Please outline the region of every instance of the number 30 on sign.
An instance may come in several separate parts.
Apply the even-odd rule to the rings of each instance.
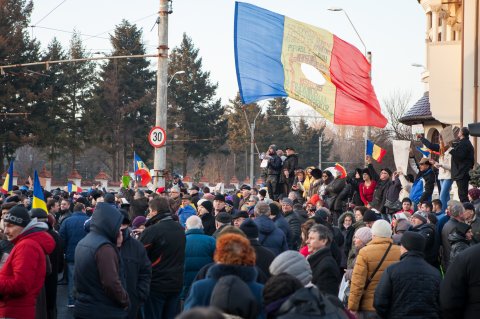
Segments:
[[[156,126],[151,129],[149,135],[149,142],[154,148],[158,148],[163,146],[165,144],[166,140],[166,133],[164,129],[160,127]]]

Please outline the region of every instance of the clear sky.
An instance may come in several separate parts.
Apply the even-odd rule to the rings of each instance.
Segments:
[[[411,93],[413,104],[423,93],[424,87],[420,80],[421,68],[411,67],[412,63],[425,64],[425,15],[421,6],[414,0],[391,1],[377,0],[251,0],[245,1],[300,21],[305,22],[330,31],[346,41],[356,46],[363,52],[363,46],[343,12],[331,12],[327,8],[338,7],[346,10],[369,51],[373,52],[372,79],[380,103],[396,91]],[[34,0],[34,8],[30,24],[37,26],[30,30],[45,48],[55,35],[67,48],[71,33],[74,29],[85,35],[83,38],[86,48],[92,52],[109,52],[111,48],[108,35],[123,18],[143,29],[144,39],[148,53],[156,53],[157,42],[157,27],[150,31],[154,25],[159,6],[159,1],[138,0],[134,1],[120,0]],[[210,71],[212,80],[218,82],[219,86],[217,93],[224,103],[233,98],[238,90],[235,71],[233,37],[234,0],[173,0],[173,14],[169,15],[169,48],[179,45],[184,32],[191,37],[203,60],[204,70]],[[293,103],[290,113],[301,115],[308,111],[309,107]],[[49,15],[44,17],[59,4],[61,5]],[[50,29],[64,30],[69,32],[54,31]],[[156,66],[155,58],[151,63]]]

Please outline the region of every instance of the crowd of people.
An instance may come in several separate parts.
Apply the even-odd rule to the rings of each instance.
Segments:
[[[144,190],[133,187],[114,193],[93,189],[78,194],[60,190],[44,191],[47,209],[31,208],[31,189],[23,186],[2,197],[0,256],[0,318],[57,318],[57,284],[68,284],[68,306],[75,318],[307,318],[476,318],[480,313],[480,231],[480,189],[469,187],[468,172],[473,166],[473,148],[468,139],[468,129],[463,128],[458,132],[459,140],[450,145],[435,144],[422,140],[430,149],[438,149],[438,158],[423,158],[417,163],[413,153],[410,159],[415,176],[383,168],[378,173],[368,155],[364,168],[357,168],[346,176],[335,168],[298,167],[298,157],[293,147],[286,147],[286,156],[273,144],[263,160],[265,187],[245,185],[225,194],[212,192],[208,187],[186,186],[177,174],[166,189]],[[450,199],[452,182],[457,184],[459,200]],[[440,198],[432,198],[436,187]]]

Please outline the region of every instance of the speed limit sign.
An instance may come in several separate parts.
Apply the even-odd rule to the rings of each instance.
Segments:
[[[166,133],[164,129],[158,126],[151,128],[149,135],[149,142],[154,148],[158,148],[163,146],[165,144],[166,140]]]

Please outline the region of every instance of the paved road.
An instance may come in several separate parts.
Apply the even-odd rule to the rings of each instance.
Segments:
[[[68,295],[68,290],[67,285],[58,285],[57,288],[57,318],[60,319],[73,319],[73,309],[67,307]]]

